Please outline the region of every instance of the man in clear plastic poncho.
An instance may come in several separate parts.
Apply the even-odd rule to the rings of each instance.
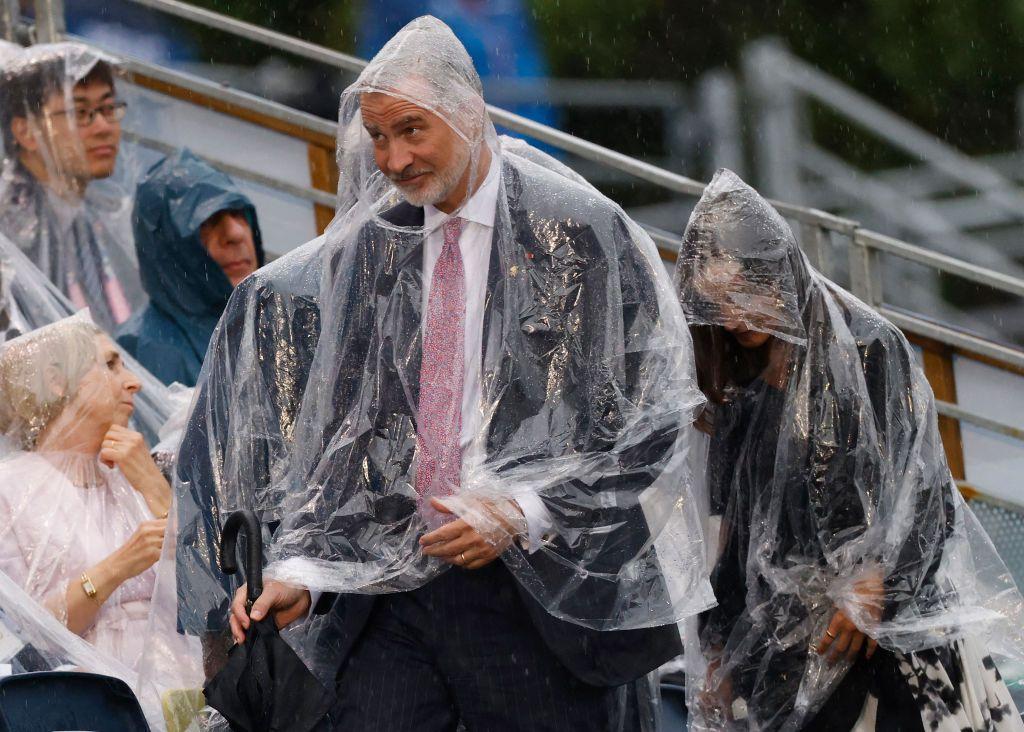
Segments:
[[[338,729],[452,730],[460,717],[469,729],[610,729],[619,721],[620,688],[679,652],[675,622],[712,604],[686,466],[689,425],[700,402],[686,325],[652,241],[614,204],[531,150],[527,156],[502,147],[488,119],[477,73],[452,31],[434,18],[420,18],[398,33],[342,96],[339,127],[345,205],[324,236],[261,270],[237,287],[214,336],[179,459],[179,625],[191,633],[214,633],[224,626],[230,594],[214,563],[219,526],[234,508],[255,508],[272,538],[266,588],[251,617],[273,611],[281,625],[306,615],[313,590],[335,624],[319,639],[318,660],[333,662],[339,686]],[[236,641],[251,622],[237,593],[231,620]]]
[[[137,189],[133,217],[136,251],[140,263],[142,282],[151,302],[117,330],[117,341],[162,382],[195,386],[212,334],[234,287],[264,263],[262,240],[254,205],[232,179],[185,149],[160,161],[147,171]]]
[[[125,104],[118,98],[113,61],[80,44],[63,43],[36,45],[8,58],[0,75],[0,122],[6,156],[0,174],[0,232],[16,243],[77,308],[89,307],[94,321],[110,333],[144,302],[132,245],[130,223],[132,194],[111,179],[118,161]]]
[[[1019,657],[1024,650],[1024,599],[950,476],[937,426],[934,398],[909,344],[894,325],[811,268],[787,224],[772,206],[730,171],[722,170],[707,187],[686,228],[676,272],[678,291],[693,329],[697,372],[709,406],[701,423],[711,435],[708,471],[714,564],[712,580],[719,605],[694,619],[686,635],[691,724],[696,729],[818,730],[1022,730],[1021,720],[989,654]]]

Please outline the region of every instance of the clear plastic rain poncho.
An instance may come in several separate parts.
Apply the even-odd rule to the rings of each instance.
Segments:
[[[121,121],[127,109],[117,83],[116,61],[78,43],[40,44],[11,55],[0,71],[0,116],[5,154],[0,173],[0,232],[13,241],[68,298],[77,309],[89,307],[94,320],[110,333],[145,302],[131,237],[131,217],[134,175],[121,150]]]
[[[669,624],[713,604],[704,564],[701,531],[686,468],[691,422],[700,403],[685,320],[652,240],[613,203],[526,143],[502,144],[488,119],[478,77],[463,47],[445,25],[429,16],[412,22],[390,42],[342,95],[339,121],[340,211],[324,236],[261,269],[237,288],[214,335],[179,458],[179,623],[193,633],[224,627],[231,587],[216,567],[218,530],[231,510],[249,507],[260,512],[270,546],[268,576],[323,592],[386,593],[418,588],[449,566],[421,554],[417,539],[443,519],[426,500],[433,496],[500,547],[511,541],[501,558],[535,600],[557,617],[606,631]],[[464,173],[477,193],[451,214],[473,224],[494,214],[490,251],[477,271],[466,263],[465,287],[479,296],[483,324],[466,330],[466,363],[479,359],[479,402],[437,398],[447,386],[432,385],[427,417],[421,383],[426,319],[424,241],[443,226],[445,215],[419,205],[442,200]],[[380,171],[361,106],[366,99],[400,104],[418,118],[395,132],[415,143],[418,127],[441,124],[452,139],[445,155],[423,150],[417,164]],[[454,455],[428,428],[439,421],[459,427],[459,451]]]
[[[911,653],[951,644],[969,635],[991,653],[1019,656],[1024,649],[1024,602],[1004,564],[958,491],[947,466],[937,426],[933,395],[907,341],[893,325],[810,267],[785,220],[762,198],[730,171],[720,171],[705,191],[685,230],[675,278],[679,293],[693,330],[698,376],[709,401],[704,425],[711,435],[707,477],[710,507],[708,542],[713,561],[712,581],[719,605],[689,622],[686,637],[691,718],[698,729],[798,729],[820,710],[844,676],[861,670],[844,659],[833,665],[810,649],[822,641],[833,615],[840,609],[885,652]],[[758,347],[758,333],[771,335]]]
[[[0,427],[13,452],[0,462],[0,510],[6,530],[0,542],[0,569],[63,623],[129,667],[134,665],[141,651],[154,579],[150,565],[133,564],[128,558],[110,559],[145,522],[164,516],[170,507],[170,488],[143,443],[138,433],[126,429],[139,380],[124,367],[111,340],[84,316],[73,316],[10,341],[0,349]],[[112,591],[100,607],[83,592],[80,578],[86,570],[95,576],[99,592]],[[100,577],[110,580],[106,588]]]
[[[158,561],[162,553],[173,557],[173,533],[164,530],[172,499],[171,488],[141,435],[127,426],[141,381],[125,367],[112,340],[84,315],[76,315],[42,327],[0,345],[0,427],[6,447],[0,463],[0,514],[5,529],[0,539],[0,611],[14,614],[17,628],[7,627],[18,643],[34,647],[17,651],[39,668],[31,668],[12,654],[15,672],[51,669],[64,663],[118,676],[137,689],[155,728],[160,728],[167,709],[184,706],[186,714],[198,709],[200,682],[167,663],[160,663],[160,678],[147,675],[154,661],[189,654],[188,640],[172,632],[162,639],[152,639],[152,609],[159,589],[169,594],[173,613],[174,572],[158,585]],[[67,632],[88,643],[69,642]]]
[[[0,344],[36,329],[74,315],[77,309],[64,295],[27,257],[13,242],[0,232]],[[191,397],[191,390],[178,385],[166,386],[146,371],[125,352],[119,349],[130,370],[137,375],[143,387],[135,399],[135,408],[131,418],[132,427],[141,432],[163,461],[162,465],[168,473]]]

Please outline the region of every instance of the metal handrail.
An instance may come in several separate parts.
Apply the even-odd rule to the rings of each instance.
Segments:
[[[864,229],[858,229],[855,235],[855,241],[860,244],[907,260],[916,262],[979,284],[1011,294],[1024,297],[1024,279],[1014,277],[908,243],[887,235]]]
[[[320,190],[296,185],[193,151],[194,155],[210,165],[233,178],[247,181],[317,204],[334,208],[338,202],[336,196]],[[122,138],[168,156],[179,151],[179,147],[130,131],[123,131]]]
[[[367,62],[354,56],[308,42],[253,24],[225,15],[175,0],[129,0],[129,2],[173,15],[213,29],[219,30],[281,50],[288,52],[301,57],[352,72],[359,73]]]
[[[927,162],[953,179],[976,188],[997,205],[1020,218],[1024,216],[1024,196],[1011,182],[991,168],[982,164],[917,127],[868,97],[837,81],[818,69],[780,47],[765,44],[764,52],[775,57],[777,70],[791,86],[827,104],[870,130],[889,129],[886,138],[902,150]]]
[[[138,74],[200,94],[218,99],[275,120],[289,124],[332,138],[336,138],[337,124],[314,115],[297,110],[282,104],[264,99],[255,95],[189,74],[172,70],[121,54],[109,54],[116,56],[125,70],[134,74]],[[80,38],[69,35],[69,38],[92,45],[97,45]]]
[[[972,236],[953,225],[940,213],[935,202],[915,200],[906,196],[903,191],[862,173],[837,157],[813,144],[804,144],[799,151],[800,164],[827,181],[829,185],[843,192],[847,197],[867,203],[870,207],[929,241],[944,253],[956,255],[963,252],[970,252],[973,260],[984,267],[1020,278],[1024,276],[1024,268],[1006,253],[985,240]]]
[[[698,196],[703,192],[703,183],[616,152],[535,121],[489,104],[487,108],[494,123],[586,159],[603,164],[677,193]],[[133,3],[154,9],[312,60],[350,72],[359,72],[368,64],[365,60],[288,36],[226,15],[191,6],[179,0],[128,0]],[[856,222],[821,211],[780,201],[771,201],[780,213],[803,223],[812,223],[843,234],[851,235],[856,227]]]
[[[975,425],[983,429],[1007,436],[1024,442],[1024,429],[1014,427],[993,419],[982,416],[957,404],[935,398],[936,411],[942,415]]]
[[[1024,369],[1024,351],[960,331],[907,313],[882,304],[875,307],[882,315],[902,330],[911,332],[956,348],[966,350],[1009,365],[1018,369]]]

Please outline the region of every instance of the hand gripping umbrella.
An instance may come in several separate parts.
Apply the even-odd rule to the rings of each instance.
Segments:
[[[333,696],[308,669],[294,651],[280,636],[272,616],[251,623],[244,642],[231,648],[225,667],[204,687],[207,703],[222,714],[235,732],[310,732],[325,717],[333,702]],[[235,574],[238,570],[236,559],[236,540],[239,530],[244,528],[247,538],[247,609],[251,609],[252,605],[262,592],[262,545],[260,524],[252,511],[237,511],[229,516],[224,526],[220,547],[220,564],[224,574]]]

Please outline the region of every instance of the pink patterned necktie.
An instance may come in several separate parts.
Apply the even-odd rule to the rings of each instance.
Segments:
[[[456,216],[443,224],[444,245],[433,272],[427,308],[420,375],[418,437],[419,454],[415,482],[415,487],[421,503],[422,513],[432,527],[444,522],[428,505],[430,497],[452,495],[460,485],[461,461],[460,441],[462,422],[463,380],[466,294],[463,262],[458,242],[462,223]]]

